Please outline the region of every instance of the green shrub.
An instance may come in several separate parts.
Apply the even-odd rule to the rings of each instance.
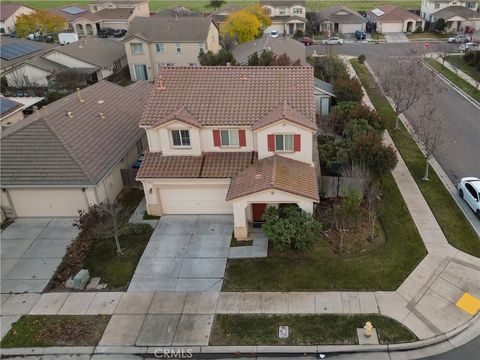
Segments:
[[[360,55],[359,55],[357,59],[358,59],[359,63],[363,64],[364,63],[366,59],[366,55],[362,54]]]
[[[378,129],[374,128],[367,120],[363,119],[353,119],[348,122],[345,128],[345,133],[347,137],[347,138],[355,140],[359,135],[364,135],[370,133],[378,133]]]
[[[391,145],[387,146],[383,144],[381,135],[374,133],[369,133],[364,135],[358,135],[354,143],[351,154],[353,161],[364,164],[375,178],[380,179],[387,175],[395,168],[397,161],[395,150]]]
[[[327,168],[327,169],[331,167],[333,163],[347,163],[349,159],[351,147],[351,143],[345,139],[341,139],[337,138],[327,135],[321,135],[318,139],[318,143],[319,155],[320,163]]]
[[[340,76],[334,79],[333,90],[335,95],[338,102],[351,102],[349,101],[359,102],[363,99],[363,92],[360,81],[355,78],[351,78],[347,76]]]
[[[271,207],[266,209],[263,215],[265,222],[262,226],[262,229],[272,243],[275,250],[280,251],[290,249],[294,249],[304,251],[311,249],[316,241],[320,239],[322,227],[321,224],[314,219],[312,215],[294,206],[286,206],[278,209]]]
[[[378,130],[384,129],[386,126],[384,119],[380,118],[376,112],[363,104],[358,102],[340,102],[332,110],[330,118],[333,128],[339,135],[343,134],[346,124],[352,120],[364,119],[374,128]]]

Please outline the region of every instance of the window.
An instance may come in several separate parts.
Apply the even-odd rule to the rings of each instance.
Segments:
[[[299,7],[295,7],[297,8],[293,8],[293,14],[303,14],[303,8]]]
[[[279,11],[279,15],[286,15],[286,9],[284,8],[280,8]]]
[[[475,200],[478,200],[478,196],[476,191],[473,187],[473,186],[467,183],[465,186],[466,188],[472,196],[473,198],[474,196]]]
[[[156,52],[159,53],[165,53],[165,48],[164,43],[157,43],[155,44]]]
[[[472,9],[475,9],[476,5],[476,3],[474,2],[466,2],[465,7]]]
[[[205,47],[203,42],[199,43],[198,44],[199,52],[201,51],[205,52]]]
[[[142,64],[135,64],[134,67],[135,79],[138,80],[148,80],[147,70],[146,65]]]
[[[176,43],[176,51],[177,55],[179,53],[181,53],[181,45],[180,43]]]
[[[440,7],[440,3],[436,2],[435,1],[435,5],[434,8],[437,9]]]
[[[190,68],[191,67],[195,67],[199,66],[198,63],[189,63]]]
[[[133,54],[143,54],[143,44],[141,43],[131,43],[131,50]]]
[[[239,139],[238,130],[234,129],[230,130],[220,130],[221,146],[224,147],[239,147]]]
[[[172,142],[174,147],[191,147],[190,142],[189,131],[187,130],[173,130],[171,131],[172,137]]]
[[[275,151],[293,152],[293,135],[291,134],[276,134],[275,137]]]

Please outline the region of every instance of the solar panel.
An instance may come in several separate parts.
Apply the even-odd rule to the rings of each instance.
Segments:
[[[9,44],[5,45],[0,45],[0,57],[5,60],[12,60],[17,58],[34,52],[40,50],[40,48],[32,44]]]
[[[7,113],[15,108],[20,104],[12,100],[5,98],[1,97],[3,98],[0,98],[0,114],[2,115]]]
[[[376,7],[373,11],[372,9],[372,13],[379,17],[380,16],[384,15],[385,13],[381,10],[377,8]]]
[[[78,7],[65,7],[67,8],[63,8],[62,11],[66,12],[72,15],[75,15],[81,13],[86,12],[86,10]]]

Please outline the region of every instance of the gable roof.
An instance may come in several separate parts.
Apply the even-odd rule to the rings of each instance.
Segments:
[[[286,100],[281,104],[276,107],[271,112],[255,122],[252,126],[252,130],[257,130],[264,127],[277,122],[281,120],[286,120],[307,128],[313,130],[317,129],[316,123],[313,122],[302,114],[297,111],[290,106]]]
[[[129,19],[133,14],[133,8],[116,8],[110,9],[106,8],[108,9],[103,9],[96,12],[81,13],[82,15],[71,22],[74,22],[82,18],[93,22],[97,22],[103,20],[120,20]]]
[[[379,6],[372,10],[368,12],[368,14],[378,20],[380,20],[383,22],[391,22],[404,21],[408,19],[414,19],[417,21],[424,21],[423,18],[407,10],[401,8],[392,4],[385,5]],[[372,11],[379,10],[384,14],[379,16],[378,16]]]
[[[266,67],[258,66],[206,66],[202,67],[165,67],[161,68],[147,102],[141,121],[142,126],[152,126],[159,119],[183,107],[203,126],[229,125],[244,126],[249,126],[273,111],[277,106],[285,101],[296,111],[315,124],[315,115],[313,71],[312,66],[270,66]]]
[[[89,8],[81,4],[74,3],[72,4],[66,4],[66,5],[48,10],[49,12],[62,17],[68,22],[70,22],[77,19],[90,12]],[[76,14],[72,14],[64,10],[64,9],[73,8],[71,7],[78,8],[84,10],[84,11]]]
[[[1,139],[1,182],[6,185],[96,185],[143,135],[144,131],[137,126],[146,96],[152,86],[149,82],[138,82],[127,87],[122,87],[105,80],[80,90],[82,103],[76,93],[49,104],[20,122],[4,130]],[[67,112],[71,113],[72,117],[68,116]]]
[[[189,113],[185,108],[183,105],[182,107],[161,118],[154,123],[153,122],[152,127],[157,127],[167,123],[171,121],[177,120],[193,126],[198,128],[201,126],[200,125],[196,118]]]
[[[50,60],[40,56],[39,56],[28,60],[24,63],[30,65],[42,70],[46,71],[50,73],[57,73],[65,70],[69,68],[68,67]]]
[[[124,44],[120,41],[111,39],[91,38],[81,40],[55,48],[55,51],[69,56],[99,67],[102,68],[107,68],[113,65],[114,62],[119,59],[126,56]]]
[[[286,7],[290,7],[296,5],[297,5],[305,7],[306,5],[306,1],[304,0],[260,0],[260,6],[264,6],[268,5],[274,7],[278,6],[279,7],[283,6]]]
[[[298,41],[289,37],[280,37],[274,38],[268,35],[264,35],[262,38],[249,42],[239,44],[233,48],[232,53],[237,62],[241,64],[247,64],[249,56],[256,52],[259,53],[265,50],[272,51],[274,54],[279,55],[286,53],[293,62],[299,59],[302,65],[306,65],[305,45]]]
[[[31,58],[47,53],[53,49],[58,47],[58,44],[54,44],[36,41],[18,38],[12,38],[8,36],[1,36],[1,45],[17,44],[20,45],[33,45],[40,49],[30,53],[16,58],[11,60],[6,60],[2,59],[0,63],[2,69],[11,68],[9,67],[15,66],[22,63]]]
[[[445,21],[455,16],[459,16],[464,18],[468,20],[475,19],[480,19],[480,14],[471,9],[461,6],[450,6],[432,13],[431,15],[438,19],[439,18],[443,18]]]
[[[242,7],[237,5],[228,5],[216,11],[209,15],[212,19],[214,22],[218,23],[226,21],[229,15],[234,12],[242,9]]]
[[[314,79],[315,88],[318,89],[323,92],[335,97],[333,89],[333,85],[317,78]]]
[[[312,165],[278,155],[274,155],[257,161],[232,179],[226,198],[227,200],[231,200],[267,190],[274,189],[282,191],[319,201],[319,197],[316,172],[314,165]]]
[[[29,6],[19,3],[6,3],[2,2],[1,4],[0,2],[0,21],[5,21],[13,15],[19,8],[24,7],[34,10],[34,9]]]
[[[320,11],[315,13],[321,23],[323,21],[328,21],[342,23],[346,24],[351,23],[358,23],[367,22],[367,20],[356,11],[347,7],[343,6],[333,6],[333,7],[326,9]],[[338,13],[340,12],[344,12],[348,13],[344,15]]]
[[[190,16],[174,18],[166,16],[154,16],[150,17],[137,17],[130,23],[128,31],[125,38],[125,41],[135,36],[149,42],[201,42],[206,40],[209,32],[212,21],[210,17]]]

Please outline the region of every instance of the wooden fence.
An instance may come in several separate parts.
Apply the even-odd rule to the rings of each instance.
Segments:
[[[353,189],[358,191],[362,193],[364,188],[364,179],[358,178],[337,177],[333,176],[320,176],[319,181],[319,191],[322,197],[328,198],[345,196],[348,189]]]
[[[137,189],[142,187],[141,183],[135,180],[138,172],[138,169],[121,169],[121,174],[124,187],[128,189]]]

